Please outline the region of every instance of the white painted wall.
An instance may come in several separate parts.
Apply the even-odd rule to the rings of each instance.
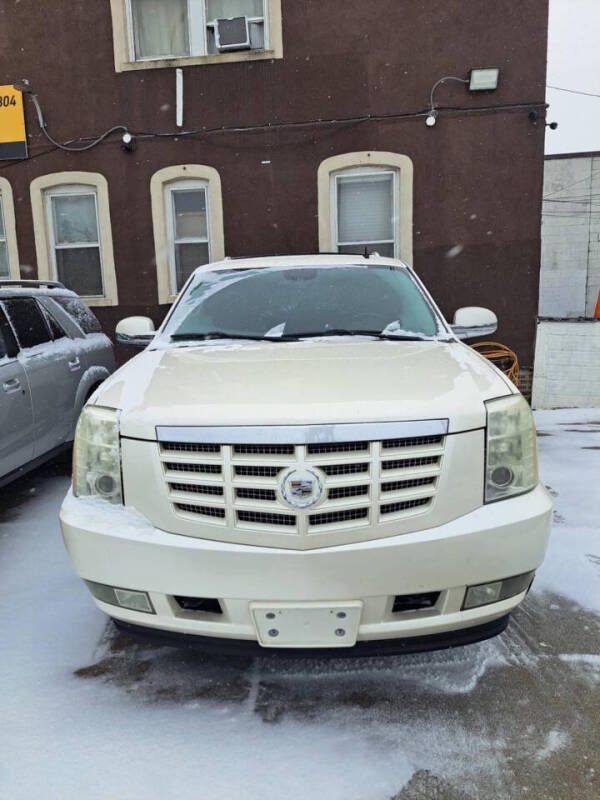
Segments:
[[[545,163],[542,217],[542,234],[539,315],[543,317],[578,317],[593,316],[600,286],[600,157],[586,156],[577,158],[547,159]]]
[[[532,408],[541,409],[571,407],[593,407],[600,406],[600,319],[583,321],[543,321],[538,324],[536,341],[534,374],[532,396]]]

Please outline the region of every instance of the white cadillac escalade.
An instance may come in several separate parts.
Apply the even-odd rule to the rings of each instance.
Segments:
[[[97,605],[124,630],[164,640],[245,653],[274,647],[286,652],[358,654],[412,651],[470,643],[502,632],[513,609],[524,599],[547,546],[552,501],[538,479],[535,430],[529,406],[508,378],[459,339],[493,332],[497,322],[492,312],[476,307],[459,309],[449,326],[414,272],[401,262],[376,256],[320,255],[234,260],[202,266],[193,273],[157,333],[147,318],[124,319],[117,328],[119,339],[146,347],[91,396],[80,418],[75,438],[73,484],[60,511],[63,535],[75,572],[84,579]]]

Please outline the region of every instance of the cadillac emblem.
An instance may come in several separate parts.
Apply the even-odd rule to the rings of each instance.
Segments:
[[[321,498],[323,491],[323,481],[314,470],[303,467],[296,467],[287,471],[283,476],[280,487],[282,497],[289,505],[299,509],[307,508],[316,504]]]

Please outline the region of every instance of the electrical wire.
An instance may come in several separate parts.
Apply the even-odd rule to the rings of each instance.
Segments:
[[[128,132],[138,139],[187,139],[234,133],[261,133],[285,130],[336,127],[347,124],[351,125],[377,121],[387,121],[391,122],[414,119],[427,116],[431,111],[423,110],[407,112],[392,112],[385,114],[368,114],[350,117],[323,119],[314,119],[295,122],[280,122],[243,126],[224,126],[183,131],[155,132],[133,131],[122,125],[115,126],[99,136],[93,138],[85,137],[70,140],[68,145],[55,141],[48,132],[38,103],[34,102],[40,123],[40,129],[45,136],[56,148],[70,152],[79,152],[87,150],[106,141],[111,134],[119,130]],[[467,115],[516,111],[534,108],[547,108],[545,101],[533,101],[531,102],[509,103],[475,107],[453,106],[439,107],[435,110],[451,113],[463,113]],[[8,164],[3,164],[3,168],[21,164],[25,160],[16,160]],[[88,142],[84,147],[72,147],[71,142]],[[31,157],[39,157],[55,150],[49,149]],[[240,147],[238,142],[235,147]]]
[[[127,133],[128,131],[127,126],[119,125],[114,126],[102,134],[86,145],[78,147],[73,147],[68,145],[62,144],[54,139],[47,130],[47,126],[45,122],[40,104],[36,94],[31,93],[30,96],[35,107],[40,128],[45,137],[56,147],[67,152],[82,152],[91,149],[102,142],[113,133],[120,131]]]
[[[464,84],[469,83],[469,80],[460,78],[455,76],[446,76],[439,79],[434,83],[430,92],[430,109],[429,114],[434,115],[435,110],[434,97],[434,93],[437,87],[447,81],[453,81],[460,82]]]
[[[573,94],[582,95],[591,97],[600,98],[600,94],[593,93],[580,90],[574,90],[566,88],[548,85],[547,84],[546,88]]]
[[[516,386],[518,386],[519,372],[519,363],[516,353],[506,345],[497,342],[489,341],[485,341],[476,343],[470,346],[487,359],[493,362],[511,381]]]

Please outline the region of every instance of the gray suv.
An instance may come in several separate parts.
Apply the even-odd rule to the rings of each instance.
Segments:
[[[115,370],[115,360],[111,341],[103,332],[97,319],[78,296],[58,282],[23,280],[0,280],[0,487],[71,445],[78,416],[87,398]]]

